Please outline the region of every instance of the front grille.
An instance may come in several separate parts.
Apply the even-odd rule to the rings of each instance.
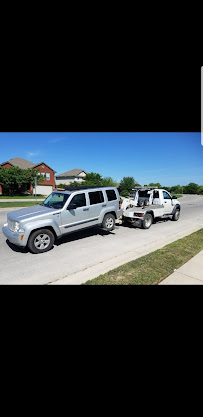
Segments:
[[[14,231],[15,222],[10,220],[9,218],[8,221],[8,228],[12,231]]]

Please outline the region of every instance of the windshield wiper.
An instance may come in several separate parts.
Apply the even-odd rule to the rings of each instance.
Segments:
[[[39,205],[43,206],[55,209],[55,207],[49,204],[45,204],[43,203]]]

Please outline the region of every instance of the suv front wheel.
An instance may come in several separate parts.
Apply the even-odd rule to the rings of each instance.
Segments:
[[[107,231],[112,231],[114,229],[115,223],[115,216],[112,214],[110,213],[105,215],[102,223],[102,228],[103,228]]]
[[[30,236],[28,242],[28,247],[32,253],[36,253],[34,254],[46,252],[50,250],[53,246],[54,240],[54,236],[52,232],[48,229],[41,229],[33,232]]]

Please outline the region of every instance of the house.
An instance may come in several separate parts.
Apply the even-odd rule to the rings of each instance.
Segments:
[[[56,186],[60,184],[64,184],[68,185],[75,181],[79,183],[82,183],[85,179],[87,172],[81,169],[76,168],[74,169],[58,175],[56,177]]]
[[[29,169],[27,168],[39,170],[39,173],[45,176],[45,180],[37,185],[36,190],[36,194],[47,195],[48,195],[52,192],[55,187],[55,180],[54,175],[56,172],[46,164],[47,163],[41,162],[36,164],[21,158],[16,157],[0,164],[0,169],[3,168],[18,167],[22,169]],[[24,187],[21,187],[21,191],[27,191],[31,193],[35,193],[35,189],[30,183],[24,185]],[[0,194],[2,194],[2,188],[0,184]]]

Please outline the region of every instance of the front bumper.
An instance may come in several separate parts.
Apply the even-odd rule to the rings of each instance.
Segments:
[[[2,231],[4,235],[9,241],[10,242],[16,245],[24,247],[25,245],[26,247],[26,243],[24,239],[24,237],[21,241],[21,236],[25,234],[21,232],[14,232],[9,229],[5,224],[2,228]]]

